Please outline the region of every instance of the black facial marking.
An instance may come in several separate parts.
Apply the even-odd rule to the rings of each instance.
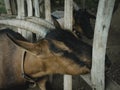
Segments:
[[[73,62],[74,62],[81,66],[85,66],[86,64],[81,60],[72,52],[66,51],[68,50],[64,50],[60,48],[59,48],[56,46],[54,44],[50,39],[47,39],[49,42],[50,47],[49,47],[51,51],[53,51],[55,53],[61,53],[63,57],[67,58],[71,60],[73,60]]]
[[[75,62],[76,63],[80,65],[81,66],[85,66],[86,64],[77,57],[74,53],[70,53],[66,51],[62,51],[64,52],[63,57],[69,58]]]
[[[93,37],[93,33],[94,33],[92,26],[90,22],[90,18],[93,16],[91,15],[85,10],[80,9],[77,11],[75,11],[74,17],[76,25],[80,25],[83,31],[84,35],[90,39],[94,38]]]

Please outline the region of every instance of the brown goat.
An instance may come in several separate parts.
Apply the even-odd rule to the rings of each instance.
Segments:
[[[74,75],[85,74],[89,72],[90,72],[91,65],[92,47],[89,45],[79,40],[70,32],[66,30],[52,30],[54,31],[48,33],[45,38],[36,43],[31,43],[26,40],[19,34],[15,32],[8,29],[7,29],[0,31],[0,70],[0,89],[14,87],[20,85],[24,85],[26,81],[26,79],[22,77],[23,72],[26,77],[31,79],[28,81],[32,80],[38,83],[41,89],[41,90],[45,90],[45,86],[46,78],[45,76],[52,74],[67,74]]]
[[[96,17],[88,12],[86,9],[81,9],[77,10],[74,10],[73,15],[73,30],[72,31],[80,38],[84,35],[85,36],[89,39],[92,39],[93,37],[94,31],[91,24],[90,19],[96,19]],[[57,14],[57,12],[55,13],[54,11],[52,16],[54,24],[55,24],[57,23],[57,27],[59,24],[59,28],[60,26],[63,30],[64,28],[64,18],[63,17],[59,18],[61,17],[58,18],[56,14],[55,16],[54,13]],[[63,11],[59,11],[61,12]],[[62,14],[64,13],[60,13]]]

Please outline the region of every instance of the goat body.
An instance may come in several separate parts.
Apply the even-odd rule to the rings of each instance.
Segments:
[[[26,40],[19,34],[13,31],[8,29],[5,29],[0,31],[0,70],[0,88],[5,88],[12,87],[25,84],[26,80],[22,77],[21,64],[24,51],[26,51],[25,57],[24,60],[24,69],[25,73],[31,77],[36,79],[42,77],[52,74],[65,74],[74,75],[85,74],[89,72],[90,72],[91,65],[92,47],[89,45],[78,39],[70,32],[66,30],[54,30],[46,35],[46,37],[39,41],[35,43],[31,43]]]

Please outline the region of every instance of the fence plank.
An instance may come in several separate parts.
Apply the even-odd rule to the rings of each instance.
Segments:
[[[33,16],[33,11],[32,0],[28,0],[26,1],[27,5],[27,12],[28,10],[27,15],[29,16]],[[29,41],[33,42],[33,33],[28,31],[27,32],[27,37]]]
[[[18,15],[17,18],[20,19],[24,19],[25,15],[24,0],[17,0]],[[27,32],[26,31],[19,28],[18,29],[19,34],[20,32],[27,40]]]
[[[73,13],[73,0],[65,0],[64,11],[64,28],[70,30],[72,30],[72,19],[73,15],[72,17]],[[64,90],[72,90],[72,76],[68,75],[64,75]]]
[[[92,63],[91,78],[92,78],[93,90],[104,90],[105,88],[105,75],[104,73],[105,69],[104,65],[105,67],[105,60],[106,46],[108,34],[110,23],[112,15],[114,4],[115,0],[99,0],[99,3],[97,16],[94,35],[93,47],[93,51],[92,58],[93,58]]]
[[[72,25],[73,11],[73,0],[65,0],[64,11],[65,9],[64,14],[64,28],[70,30],[72,30]]]
[[[8,0],[4,0],[5,5],[7,13],[8,14],[10,14],[11,16],[12,12],[10,4],[10,1]]]
[[[15,15],[17,14],[16,1],[17,0],[10,0],[11,7],[12,11],[12,14]]]
[[[34,2],[35,14],[36,17],[40,17],[40,13],[39,6],[39,1],[38,0],[34,0]]]
[[[32,0],[27,0],[27,6],[28,16],[33,16],[33,11]]]
[[[44,1],[45,5],[45,19],[50,22],[52,22],[51,15],[51,5],[50,0],[46,0]]]
[[[40,2],[39,1],[40,7],[39,5],[40,13],[40,17],[43,18],[45,17],[45,13],[44,6],[44,0],[39,0]]]

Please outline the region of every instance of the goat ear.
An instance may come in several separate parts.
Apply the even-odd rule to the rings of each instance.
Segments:
[[[57,17],[56,19],[53,15],[52,17],[54,26],[57,28],[55,29],[61,29],[61,27],[58,21],[57,22]]]
[[[24,49],[24,50],[34,54],[37,54],[36,47],[37,49],[37,44],[28,42],[29,41],[18,40],[11,36],[12,35],[7,35],[8,37],[14,44],[22,49]]]

